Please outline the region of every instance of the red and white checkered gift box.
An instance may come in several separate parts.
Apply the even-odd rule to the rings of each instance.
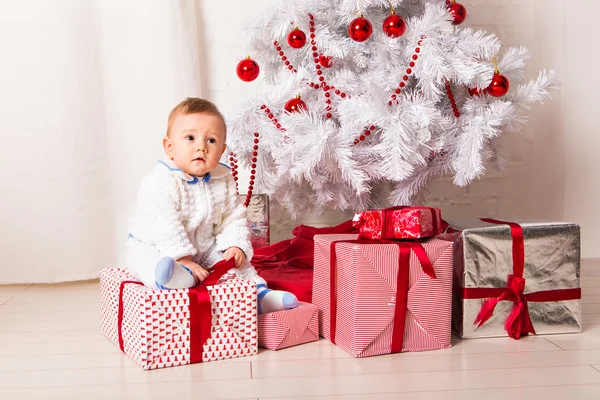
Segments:
[[[257,328],[256,287],[253,282],[240,279],[231,274],[224,275],[215,286],[207,286],[212,316],[208,318],[212,325],[199,323],[200,320],[206,321],[207,315],[194,315],[194,308],[197,301],[189,289],[165,290],[152,289],[136,283],[121,283],[136,280],[128,270],[114,268],[102,270],[100,278],[101,294],[101,330],[104,335],[118,346],[140,366],[145,369],[153,369],[190,364],[194,362],[220,360],[257,354]],[[119,298],[122,285],[122,347],[119,336]],[[202,330],[208,338],[204,344],[196,344],[197,333]]]
[[[320,334],[356,357],[362,357],[409,351],[420,351],[447,348],[451,347],[451,315],[453,242],[434,238],[423,241],[395,241],[357,240],[357,235],[349,234],[315,235],[315,252],[313,294],[313,303],[319,307]]]
[[[300,302],[299,306],[293,309],[261,314],[258,319],[258,340],[259,346],[273,350],[277,350],[301,344],[319,340],[318,309],[315,305],[307,303]]]

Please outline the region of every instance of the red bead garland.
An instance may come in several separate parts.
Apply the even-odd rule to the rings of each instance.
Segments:
[[[290,62],[281,47],[278,41],[274,41],[273,44],[278,52],[278,53],[282,60],[289,70],[293,72],[293,73],[297,73],[297,71]]]
[[[455,117],[458,118],[460,117],[460,113],[457,107],[455,99],[453,94],[451,88],[450,82],[447,80],[445,80],[445,88],[452,107]]]
[[[354,145],[358,145],[361,141],[365,141],[367,137],[369,137],[375,129],[375,127],[376,126],[372,125],[367,128],[364,131],[358,138],[354,140]]]
[[[286,130],[286,129],[282,127],[278,120],[272,113],[270,109],[264,104],[259,107],[264,111],[267,116],[276,127],[278,129],[283,132],[287,131]],[[255,144],[259,143],[256,141],[259,139],[255,139]]]
[[[238,185],[238,173],[237,158],[235,153],[231,152],[230,152],[229,156],[230,155],[229,159],[232,172],[231,171],[234,180],[235,182],[236,190],[236,194],[239,194]]]
[[[333,117],[331,110],[331,100],[327,97],[328,91],[324,88],[330,88],[325,79],[322,75],[323,73],[321,69],[322,65],[321,66],[320,58],[317,45],[316,44],[315,24],[313,15],[308,13],[309,19],[309,23],[310,27],[309,29],[312,48],[314,60],[316,74],[320,77],[317,79],[321,82],[318,84],[314,83],[310,83],[312,87],[316,89],[321,88],[325,91],[326,101],[327,106],[326,109],[327,112],[326,117],[329,119]]]
[[[248,189],[244,204],[245,208],[249,206],[254,187],[255,179],[256,175],[256,165],[258,153],[259,133],[254,131],[254,151],[252,152],[250,177]],[[232,175],[235,181],[236,187],[236,192],[238,192],[238,169],[237,158],[236,153],[230,152],[229,160],[232,171]]]
[[[401,81],[399,83],[398,88],[395,89],[393,94],[391,95],[391,99],[388,103],[389,106],[392,106],[392,104],[399,104],[399,101],[397,99],[397,95],[401,94],[402,90],[406,85],[406,83],[409,79],[409,76],[414,72],[412,68],[414,68],[416,64],[414,63],[418,60],[421,50],[420,46],[422,45],[424,38],[425,40],[425,35],[422,35],[420,40],[418,42],[414,52],[411,58],[412,60],[409,64],[409,68],[406,69]]]

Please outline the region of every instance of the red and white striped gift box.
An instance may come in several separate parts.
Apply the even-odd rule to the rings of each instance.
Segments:
[[[259,346],[273,350],[277,350],[301,344],[319,340],[318,309],[315,305],[307,303],[300,302],[299,306],[293,309],[261,314],[258,319],[258,342]]]
[[[401,352],[449,348],[451,344],[452,267],[453,247],[452,242],[434,238],[419,242],[404,242],[406,252],[411,245],[420,243],[424,251],[418,257],[415,249],[406,254],[406,260],[409,264],[404,285],[408,293],[402,296],[400,304],[406,303],[405,308],[396,310],[396,298],[401,259],[398,242],[394,243],[362,240],[352,243],[359,236],[351,234],[319,235],[314,236],[315,248],[313,303],[319,307],[320,334],[356,357],[362,357],[393,353],[393,343],[400,343]],[[428,258],[435,272],[435,280],[425,272],[419,257]],[[333,276],[335,283],[336,300],[334,304],[336,311],[332,322],[330,283]],[[333,275],[330,262],[332,242],[339,242],[334,244],[336,253]],[[394,336],[394,328],[399,322],[404,328]],[[395,321],[395,315],[405,314],[405,321]],[[331,322],[335,323],[334,339],[331,335]]]
[[[200,349],[193,349],[190,326],[194,321],[191,310],[189,290],[161,290],[148,288],[139,284],[127,283],[123,285],[122,300],[122,320],[121,327],[123,351],[127,354],[143,369],[153,369],[190,364],[197,358],[191,356]],[[213,361],[257,354],[257,326],[256,287],[253,282],[242,280],[230,274],[222,277],[216,285],[207,287],[212,311],[210,335],[202,347],[200,357],[202,361]],[[136,281],[128,270],[114,268],[102,270],[100,278],[101,294],[101,332],[119,347],[119,300],[121,283],[125,281]]]

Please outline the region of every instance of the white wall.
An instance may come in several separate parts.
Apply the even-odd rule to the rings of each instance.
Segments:
[[[579,221],[582,225],[582,234],[583,256],[600,258],[600,211],[598,211],[598,201],[600,197],[600,161],[596,153],[600,145],[600,115],[597,98],[600,91],[600,55],[595,44],[598,37],[598,26],[597,19],[600,14],[600,2],[596,0],[565,0],[563,13],[564,23],[564,35],[563,52],[564,62],[562,91],[563,95],[562,144],[564,148],[564,198],[563,217],[568,220]]]
[[[448,219],[467,216],[526,217],[570,220],[582,224],[583,257],[600,257],[600,248],[594,245],[600,237],[600,214],[595,209],[595,200],[600,197],[600,166],[593,162],[594,150],[600,143],[600,136],[593,127],[598,112],[594,113],[595,95],[600,88],[597,70],[600,56],[583,42],[583,36],[594,40],[597,17],[600,13],[600,3],[596,0],[465,0],[469,15],[466,24],[499,34],[504,46],[525,45],[530,51],[531,59],[528,65],[526,77],[533,78],[541,68],[557,70],[564,86],[553,95],[554,99],[543,106],[538,104],[532,109],[529,122],[521,135],[505,136],[504,142],[510,161],[505,172],[489,171],[485,178],[464,189],[455,187],[449,179],[442,179],[432,185],[427,196],[427,203],[441,206]],[[275,4],[270,0],[236,0],[226,3],[209,0],[198,0],[203,21],[202,36],[204,47],[204,93],[221,107],[225,112],[233,110],[253,95],[257,82],[243,84],[235,74],[235,64],[248,53],[243,28],[245,23]],[[288,235],[291,227],[296,225],[277,210],[273,223],[273,239],[277,240]],[[316,225],[325,225],[341,220],[341,216],[333,214],[314,220],[300,221]]]
[[[96,278],[102,268],[118,266],[117,260],[122,260],[128,231],[128,218],[142,176],[148,172],[162,153],[161,143],[169,110],[184,96],[200,94],[195,4],[194,0],[177,2],[137,0],[57,0],[17,2],[0,1],[0,133],[2,153],[0,160],[0,257],[0,283],[47,283]]]

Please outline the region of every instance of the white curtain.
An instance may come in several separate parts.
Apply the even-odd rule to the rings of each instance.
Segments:
[[[118,266],[127,234],[127,221],[140,180],[162,153],[161,143],[169,110],[185,97],[201,95],[198,0],[46,0],[10,1],[0,0],[0,129],[2,152],[0,159],[0,284],[54,282],[96,278],[102,268]]]

